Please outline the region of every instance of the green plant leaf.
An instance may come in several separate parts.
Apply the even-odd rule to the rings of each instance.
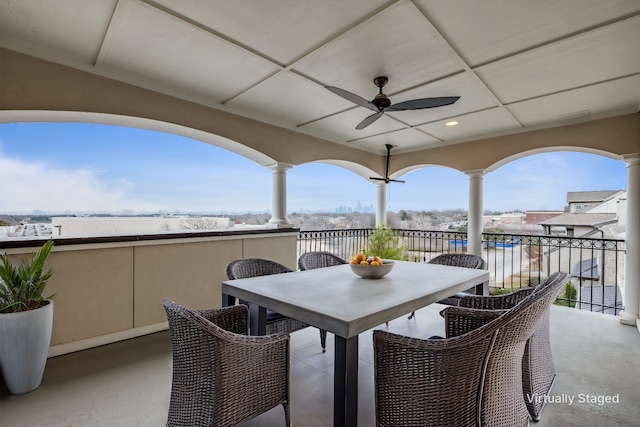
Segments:
[[[52,299],[55,295],[43,297],[44,290],[48,281],[52,276],[53,270],[44,270],[45,263],[54,245],[54,241],[48,241],[28,260],[22,260],[18,266],[11,263],[7,254],[0,255],[0,312],[15,312],[31,310],[40,307],[43,300]]]
[[[408,258],[405,252],[405,248],[400,246],[398,237],[393,230],[383,225],[380,225],[373,230],[368,240],[368,247],[362,251],[367,256],[378,256],[383,259],[400,260],[407,260]]]

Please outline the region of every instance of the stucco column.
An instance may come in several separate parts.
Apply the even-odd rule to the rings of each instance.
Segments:
[[[376,188],[377,192],[376,199],[376,211],[375,226],[383,225],[387,226],[386,203],[386,194],[387,184],[382,181],[376,181]]]
[[[292,228],[293,226],[286,217],[286,176],[287,170],[291,168],[293,165],[282,163],[277,163],[268,167],[272,170],[272,216],[267,226],[273,228]]]
[[[484,170],[474,170],[465,172],[469,177],[468,228],[468,234],[467,253],[482,256],[483,208],[483,182]]]
[[[623,324],[634,325],[640,330],[639,310],[640,304],[640,261],[640,217],[640,153],[623,157],[627,167],[626,246],[625,269],[625,288],[624,292],[625,296],[624,300],[625,310],[620,313],[620,322]]]

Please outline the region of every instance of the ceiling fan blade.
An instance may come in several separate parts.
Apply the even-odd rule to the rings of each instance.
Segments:
[[[379,110],[369,101],[355,94],[339,88],[331,86],[325,86],[326,89],[343,98],[358,105],[371,110],[378,112]]]
[[[383,181],[387,183],[392,182],[405,183],[405,181],[403,180],[398,180],[387,178],[370,177],[370,178],[368,179],[373,180]]]
[[[383,111],[380,111],[376,113],[367,117],[355,127],[357,130],[361,130],[365,128],[377,120],[383,115]]]
[[[452,104],[456,102],[460,97],[435,97],[433,98],[425,98],[417,99],[406,101],[391,105],[384,110],[388,111],[396,111],[415,110],[438,107]]]

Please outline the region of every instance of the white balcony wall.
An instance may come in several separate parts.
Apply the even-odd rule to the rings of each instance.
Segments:
[[[55,272],[46,289],[46,295],[54,294],[54,325],[49,356],[66,353],[167,329],[166,317],[161,304],[162,298],[168,298],[192,308],[201,309],[221,306],[221,282],[226,280],[226,265],[234,259],[254,257],[268,258],[295,269],[297,232],[282,233],[227,235],[168,239],[56,245],[49,257],[46,266]],[[14,259],[30,256],[38,247],[3,249]]]

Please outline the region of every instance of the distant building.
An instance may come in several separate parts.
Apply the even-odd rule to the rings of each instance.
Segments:
[[[575,192],[567,192],[567,205],[563,213],[540,222],[547,235],[554,234],[554,230],[563,229],[566,236],[574,239],[568,239],[559,247],[546,252],[545,263],[557,264],[559,259],[572,260],[564,265],[555,265],[551,267],[552,271],[569,271],[574,285],[578,291],[578,301],[577,308],[614,314],[618,314],[624,306],[624,290],[618,286],[624,282],[623,274],[625,270],[624,239],[626,224],[626,190],[611,190],[609,191]],[[621,240],[617,244],[622,256],[618,257],[613,251],[607,250],[607,246],[613,244],[610,240],[582,242],[578,237],[591,238],[612,239]],[[588,243],[591,255],[584,259],[582,250]],[[568,252],[562,256],[552,253],[556,251]]]
[[[518,224],[524,224],[526,220],[526,217],[525,213],[519,212],[513,212],[509,213],[505,213],[498,215],[487,215],[483,216],[483,221],[485,225],[495,225]]]
[[[198,230],[227,229],[230,225],[229,218],[207,217],[52,217],[52,226],[54,230],[54,236],[94,236],[153,233],[174,232]]]
[[[607,190],[603,191],[593,191],[571,192],[567,192],[567,207],[565,208],[565,212],[570,213],[580,213],[589,211],[596,207],[600,206],[608,201],[615,200],[622,195],[626,195],[626,191],[622,190]]]
[[[527,224],[538,224],[542,222],[552,218],[560,215],[564,213],[564,211],[556,210],[529,210],[531,211],[526,211],[525,215],[525,219]]]
[[[567,205],[561,215],[554,216],[538,223],[544,227],[546,234],[553,234],[551,229],[560,227],[566,229],[566,235],[570,237],[614,237],[613,228],[607,226],[619,225],[624,226],[626,222],[626,190],[611,190],[609,191],[567,192]]]

